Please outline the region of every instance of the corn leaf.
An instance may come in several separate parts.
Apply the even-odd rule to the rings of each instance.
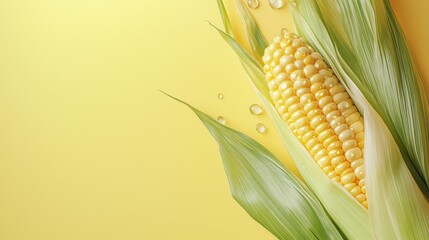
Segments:
[[[371,222],[375,239],[405,239],[403,240],[426,239],[429,234],[429,204],[413,178],[403,159],[401,152],[386,124],[385,124],[380,116],[365,99],[353,82],[350,82],[350,90],[354,93],[356,97],[355,101],[359,102],[364,106],[365,118],[365,144],[366,146],[364,155],[365,161],[367,197]]]
[[[254,85],[265,95],[263,96],[269,97],[269,92],[267,84],[265,83],[265,79],[264,74],[257,61],[243,48],[241,46],[235,39],[226,33],[212,25],[219,32],[222,37],[229,45],[233,49],[240,59],[243,67],[251,80],[253,85]]]
[[[379,63],[386,67],[390,64],[389,60],[396,61],[395,69],[389,69],[389,76],[392,75],[393,95],[384,97],[383,103],[389,103],[391,97],[398,97],[397,105],[401,110],[394,110],[392,105],[386,112],[392,119],[393,124],[396,128],[392,132],[400,137],[394,137],[406,157],[405,162],[427,198],[429,198],[429,133],[428,98],[423,85],[423,81],[417,70],[409,53],[403,33],[390,5],[390,1],[371,1],[374,7],[374,11],[381,14],[377,14],[377,43],[376,48],[379,48],[378,53],[380,57],[375,64]],[[421,187],[419,176],[426,184],[426,188]],[[385,45],[386,40],[390,43]],[[407,109],[405,114],[403,109]],[[380,74],[376,77],[380,77],[381,73]]]
[[[267,46],[266,41],[258,25],[250,13],[241,0],[235,0],[236,7],[241,18],[246,31],[247,39],[250,46],[253,57],[257,60],[259,64],[262,64],[262,58],[264,51]]]
[[[345,239],[330,218],[315,195],[295,176],[283,166],[279,160],[270,152],[260,144],[246,135],[221,124],[206,114],[175,98],[174,99],[189,106],[205,125],[218,144],[230,186],[231,193],[238,203],[255,219],[279,239]]]
[[[428,133],[427,124],[429,123],[424,105],[427,100],[422,94],[419,76],[415,71],[412,61],[409,55],[405,40],[393,14],[389,9],[389,2],[367,0],[360,2],[354,2],[338,1],[343,12],[354,11],[360,22],[349,16],[345,18],[344,23],[345,29],[350,35],[352,31],[356,35],[351,45],[359,52],[366,49],[366,51],[356,55],[362,70],[364,77],[358,80],[362,81],[364,86],[375,96],[375,102],[371,103],[381,115],[384,115],[385,123],[391,126],[389,128],[396,137],[397,143],[401,148],[406,162],[412,170],[416,179],[423,181],[427,188],[429,171],[427,146],[428,142]],[[406,108],[407,113],[403,114]]]
[[[429,119],[427,111],[428,107],[428,98],[423,90],[422,82],[409,54],[404,37],[388,1],[372,1],[368,0],[360,1],[335,1],[311,0],[307,1],[300,1],[297,9],[291,9],[299,34],[305,38],[326,58],[337,74],[341,76],[345,85],[349,85],[345,79],[351,80],[371,105],[380,115],[392,134],[414,179],[427,198],[429,197],[428,177],[429,171],[429,132],[428,127]],[[328,24],[340,19],[341,24]]]
[[[224,4],[222,0],[217,0],[218,7],[220,12],[224,27],[226,33],[232,36],[233,36],[232,28],[231,25],[226,9]]]
[[[365,108],[366,146],[365,150],[366,168],[366,181],[369,210],[375,235],[377,239],[399,239],[403,240],[410,239],[427,239],[429,235],[429,205],[424,196],[413,179],[405,163],[393,137],[379,115],[369,106]]]

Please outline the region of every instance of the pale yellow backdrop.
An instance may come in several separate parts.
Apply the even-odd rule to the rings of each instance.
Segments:
[[[134,0],[0,0],[0,240],[36,240],[191,239],[256,239],[275,239],[247,215],[229,195],[229,190],[215,143],[194,115],[186,108],[161,94],[159,88],[183,99],[214,116],[221,115],[225,117],[227,124],[249,134],[267,146],[283,160],[288,159],[266,116],[257,117],[249,114],[248,106],[257,101],[236,57],[205,20],[221,25],[215,0],[162,1]],[[428,1],[395,1],[395,6],[424,76],[429,80],[429,70],[426,58],[429,54],[429,34],[426,11],[429,7]],[[270,39],[283,26],[292,26],[285,9],[278,11],[271,10],[263,0],[260,9],[253,11]],[[257,134],[254,127],[259,121],[268,125],[268,134]],[[226,96],[222,101],[215,98],[220,91]]]

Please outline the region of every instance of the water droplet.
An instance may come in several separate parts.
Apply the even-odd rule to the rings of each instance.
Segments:
[[[292,1],[292,6],[296,8],[298,5],[296,1]]]
[[[259,0],[247,0],[247,4],[249,8],[255,9],[258,8],[259,4]]]
[[[257,104],[253,104],[249,107],[249,111],[253,114],[256,115],[261,115],[263,113],[263,109]]]
[[[218,116],[217,119],[217,120],[220,124],[225,125],[225,123],[226,123],[224,118],[222,116]]]
[[[267,130],[266,126],[264,124],[260,123],[259,122],[256,126],[256,128],[257,132],[258,132],[262,134],[266,132]]]
[[[276,9],[281,9],[284,5],[285,1],[283,0],[269,0],[269,6],[270,4],[271,8]]]
[[[225,96],[221,93],[218,94],[218,99],[223,99],[224,97]]]

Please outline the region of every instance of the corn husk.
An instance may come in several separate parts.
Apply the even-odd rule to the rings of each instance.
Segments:
[[[207,128],[213,137],[217,141],[232,195],[237,202],[257,221],[265,227],[279,239],[334,239],[345,239],[341,232],[330,218],[320,202],[311,190],[295,176],[270,152],[260,144],[246,135],[221,124],[211,117],[178,99],[173,98],[187,105],[199,118]]]
[[[405,39],[388,1],[355,1],[312,0],[308,1],[300,1],[297,8],[290,8],[299,34],[308,40],[310,44],[322,54],[342,80],[343,84],[348,85],[347,79],[355,84],[368,102],[382,118],[395,140],[414,179],[423,193],[429,198],[428,178],[429,170],[429,137],[428,126],[429,120],[427,111],[428,99],[424,89],[422,81],[409,54]]]

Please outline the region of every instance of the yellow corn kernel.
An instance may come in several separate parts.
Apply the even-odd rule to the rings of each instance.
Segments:
[[[275,42],[268,46],[262,59],[264,63],[263,68],[272,99],[278,112],[296,136],[307,149],[321,169],[328,177],[342,185],[359,202],[367,208],[363,153],[364,143],[364,130],[363,119],[346,90],[319,53],[315,52],[303,39],[291,33],[286,33],[282,36],[277,37]]]

